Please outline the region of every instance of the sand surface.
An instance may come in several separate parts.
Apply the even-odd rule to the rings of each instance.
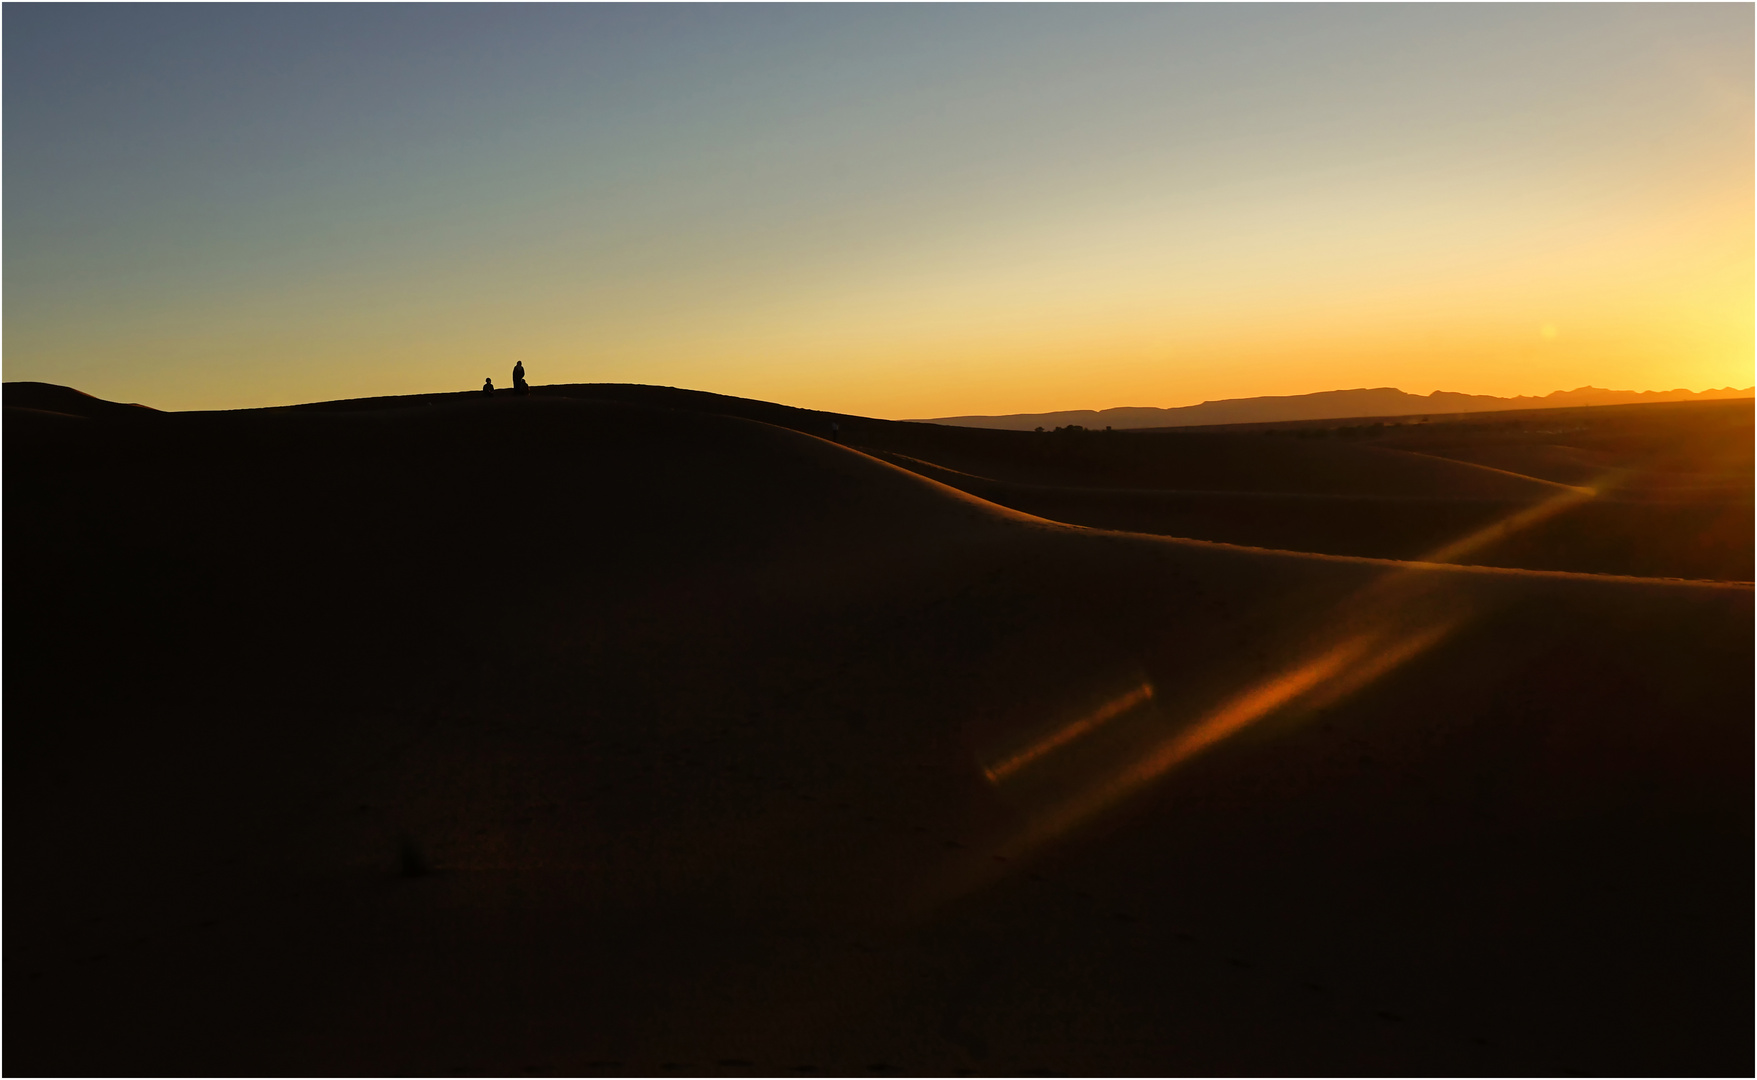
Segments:
[[[1621,503],[1537,452],[1470,441],[1401,445],[1225,433],[1122,445],[843,418],[836,446],[822,414],[654,388],[553,388],[526,399],[459,395],[214,414],[156,414],[14,383],[7,387],[8,1057],[10,1073],[1259,1074],[1745,1073],[1751,1069],[1752,590],[1735,571],[1732,476],[1751,462],[1735,433],[1632,466],[1629,446],[1585,446],[1593,467],[1651,476]],[[1625,515],[1616,558],[1584,550],[1562,524],[1604,505],[1717,507],[1709,541],[1678,543],[1664,512]]]

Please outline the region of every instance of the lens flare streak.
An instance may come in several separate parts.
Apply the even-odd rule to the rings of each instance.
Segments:
[[[1526,509],[1513,514],[1430,553],[1418,561],[1443,563],[1454,562],[1484,547],[1595,498],[1598,493],[1597,487],[1580,487],[1567,490]]]
[[[1616,486],[1623,478],[1613,471],[1588,487],[1572,487],[1446,545],[1366,586],[1331,612],[1315,643],[1276,673],[1227,698],[1214,708],[1113,765],[1104,777],[1046,806],[1009,846],[1016,854],[1061,836],[1162,777],[1168,771],[1253,724],[1294,709],[1307,713],[1333,704],[1437,645],[1469,618],[1476,605],[1471,592],[1434,570],[1433,563],[1455,562],[1491,544],[1591,500]],[[990,784],[999,787],[1029,765],[1038,764],[1087,733],[1154,697],[1152,686],[1143,684],[983,771]]]
[[[1128,790],[1151,781],[1179,763],[1302,696],[1346,669],[1358,660],[1371,643],[1371,639],[1355,638],[1321,656],[1297,666],[1234,698],[1189,728],[1164,743],[1154,752],[1125,772],[1113,785]]]
[[[1028,765],[1063,747],[1108,721],[1129,711],[1154,697],[1152,685],[1144,682],[1139,687],[1106,703],[1095,711],[1064,726],[1045,738],[994,765],[985,768],[984,772],[990,783],[997,783]]]
[[[1108,782],[1081,792],[1038,820],[1013,846],[1016,852],[1060,836],[1161,777],[1166,772],[1252,724],[1291,706],[1316,707],[1334,701],[1379,677],[1438,643],[1457,623],[1445,620],[1404,635],[1388,628],[1360,633],[1319,655],[1292,666],[1228,700],[1191,725],[1185,727],[1121,770]]]

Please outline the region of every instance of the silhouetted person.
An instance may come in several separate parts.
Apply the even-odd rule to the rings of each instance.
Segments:
[[[513,370],[513,386],[516,394],[525,394],[528,390],[522,361],[517,361]]]
[[[832,441],[839,443],[839,423],[832,420],[830,427]]]
[[[494,389],[491,378],[486,378],[481,392],[486,396],[493,396]]]

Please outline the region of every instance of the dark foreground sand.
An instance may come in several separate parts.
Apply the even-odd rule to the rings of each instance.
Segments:
[[[922,475],[960,463],[894,439],[871,454],[690,400],[456,399],[227,414],[141,414],[9,386],[6,424],[7,1071],[11,1073],[1561,1073],[1750,1073],[1752,1066],[1752,595],[1749,587],[1278,552],[1056,524],[957,491]],[[1421,550],[1463,563],[1527,530],[1480,534],[1497,520],[1537,528],[1581,506],[1561,480],[1513,469],[1329,445],[1323,460],[1236,456],[1205,490],[1506,504]]]

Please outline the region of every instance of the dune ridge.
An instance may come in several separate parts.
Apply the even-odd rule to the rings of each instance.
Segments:
[[[1749,1059],[1747,963],[1722,943],[1749,923],[1751,588],[1271,550],[1049,521],[823,437],[812,415],[781,425],[641,389],[642,402],[568,394],[108,419],[7,427],[12,916],[12,1067],[23,1072],[232,1072],[258,1070],[266,1047],[295,1072],[1009,1072],[1729,1072]],[[1130,463],[983,443],[913,443],[905,426],[892,445],[984,457],[1028,475],[1124,476]],[[1301,445],[1252,435],[1225,467],[1287,460]],[[1147,470],[1178,468],[1196,449],[1146,443]],[[1402,462],[1398,455],[1329,445],[1322,462]],[[1495,477],[1425,465],[1414,476]],[[885,433],[850,421],[844,439]]]

